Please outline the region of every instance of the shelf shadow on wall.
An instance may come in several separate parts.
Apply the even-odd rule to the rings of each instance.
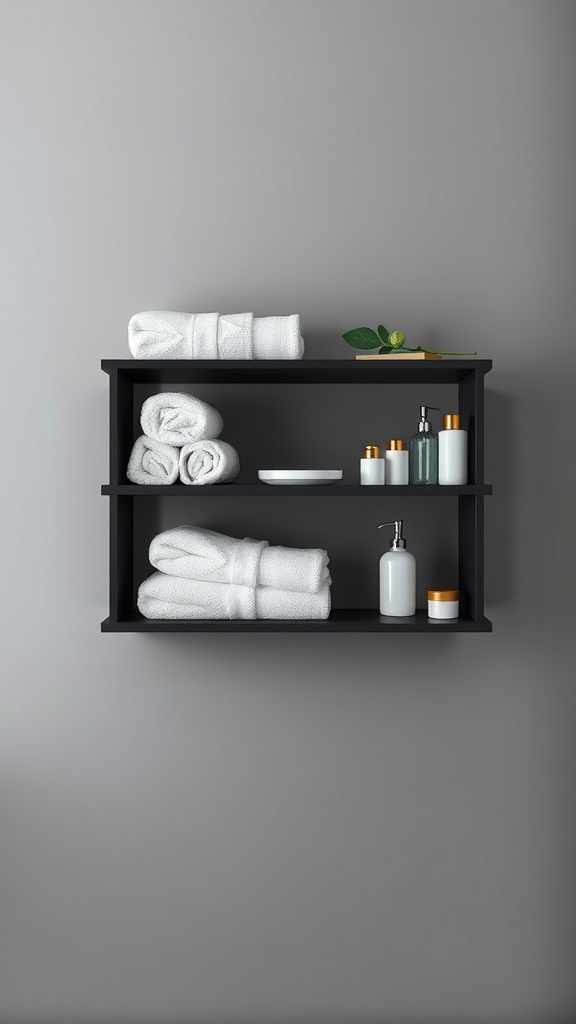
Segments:
[[[485,500],[485,552],[486,602],[489,614],[490,608],[513,603],[517,592],[517,555],[515,543],[518,517],[517,475],[518,457],[517,418],[516,400],[512,395],[487,388],[485,395],[485,409],[486,481],[494,485],[494,494]]]

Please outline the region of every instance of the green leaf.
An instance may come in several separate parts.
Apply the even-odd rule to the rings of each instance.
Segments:
[[[389,354],[393,352],[393,349],[388,345],[383,345],[379,350],[379,354]]]
[[[389,337],[389,333],[383,325],[379,325],[378,329],[378,333],[382,341],[385,345],[388,343]]]
[[[357,328],[342,335],[348,344],[355,348],[369,350],[379,347],[381,343],[379,338],[375,331],[369,328]]]

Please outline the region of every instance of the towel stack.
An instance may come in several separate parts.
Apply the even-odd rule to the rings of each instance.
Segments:
[[[217,440],[223,428],[223,421],[219,412],[206,403],[188,394],[167,392],[154,395],[147,399],[142,406],[140,421],[143,433],[134,444],[127,469],[128,479],[133,483],[145,485],[170,485],[180,476],[182,483],[200,485],[229,482],[237,477],[239,470],[239,458],[235,449],[225,441]]]
[[[158,570],[140,585],[138,593],[138,608],[147,619],[327,619],[330,612],[330,579],[327,552],[320,549],[295,549],[269,545],[266,541],[233,538],[201,528],[182,526],[163,532],[154,538],[149,549],[150,563]]]
[[[134,315],[128,324],[129,348],[136,359],[201,359],[205,360],[226,359],[244,360],[251,359],[302,359],[304,352],[304,343],[301,332],[299,315],[263,317],[256,317],[251,313],[242,313],[222,315],[218,313],[186,313],[171,311],[146,311]]]

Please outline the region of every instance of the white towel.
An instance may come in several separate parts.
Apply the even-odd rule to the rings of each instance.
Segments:
[[[253,335],[253,359],[302,359],[304,354],[304,341],[301,334],[300,315],[291,315],[289,316],[276,316],[261,318],[254,318]]]
[[[301,334],[300,319],[298,315],[257,318],[251,313],[229,314],[207,313],[185,313],[169,311],[147,311],[133,315],[129,323],[129,347],[134,357],[140,359],[302,359],[304,351],[304,343]]]
[[[188,394],[164,392],[152,396],[143,403],[140,420],[143,432],[148,436],[165,444],[183,446],[190,442],[219,437],[223,427],[223,421],[219,412],[206,403]]]
[[[238,453],[229,443],[219,440],[203,440],[186,444],[180,451],[180,479],[184,484],[195,485],[208,485],[233,481],[238,475],[240,466]]]
[[[257,541],[246,538],[241,540],[198,527],[181,526],[162,532],[152,540],[149,551],[149,558],[152,565],[166,574],[192,579],[221,583],[230,583],[252,587],[256,586],[302,593],[316,593],[331,582],[328,570],[328,553],[321,549],[299,549],[268,545],[268,541]]]
[[[135,484],[148,485],[169,485],[175,482],[178,476],[179,466],[179,449],[160,442],[144,435],[137,439],[131,453],[127,469],[128,479]]]
[[[141,584],[138,591],[138,608],[146,618],[167,619],[327,619],[330,611],[330,588],[326,584],[316,595],[277,590],[266,587],[253,587],[200,581],[171,576],[156,572]]]

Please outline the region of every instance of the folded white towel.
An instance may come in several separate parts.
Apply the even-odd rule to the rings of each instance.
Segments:
[[[223,421],[219,412],[206,403],[186,393],[174,393],[164,392],[152,396],[143,403],[140,420],[143,432],[148,436],[162,443],[179,446],[205,439],[219,437],[223,427]]]
[[[148,485],[169,485],[175,482],[178,476],[179,466],[179,449],[143,435],[136,440],[131,453],[127,469],[128,479],[135,484]]]
[[[327,619],[330,611],[330,588],[326,584],[316,595],[277,590],[266,587],[255,587],[200,581],[171,576],[156,572],[141,584],[138,591],[138,608],[146,618],[167,619]]]
[[[298,315],[257,318],[251,313],[229,314],[207,313],[185,313],[169,311],[147,311],[133,315],[129,323],[129,346],[134,358],[142,359],[302,359],[304,347]]]
[[[238,475],[240,466],[238,453],[229,443],[219,440],[203,440],[186,444],[180,451],[180,479],[184,484],[195,485],[208,485],[233,481]]]
[[[152,540],[149,551],[149,558],[152,565],[166,574],[192,579],[221,583],[230,583],[252,587],[256,586],[302,593],[316,593],[331,581],[328,569],[328,553],[321,549],[299,549],[268,545],[267,541],[257,541],[246,538],[241,540],[198,527],[181,526],[162,532]]]

